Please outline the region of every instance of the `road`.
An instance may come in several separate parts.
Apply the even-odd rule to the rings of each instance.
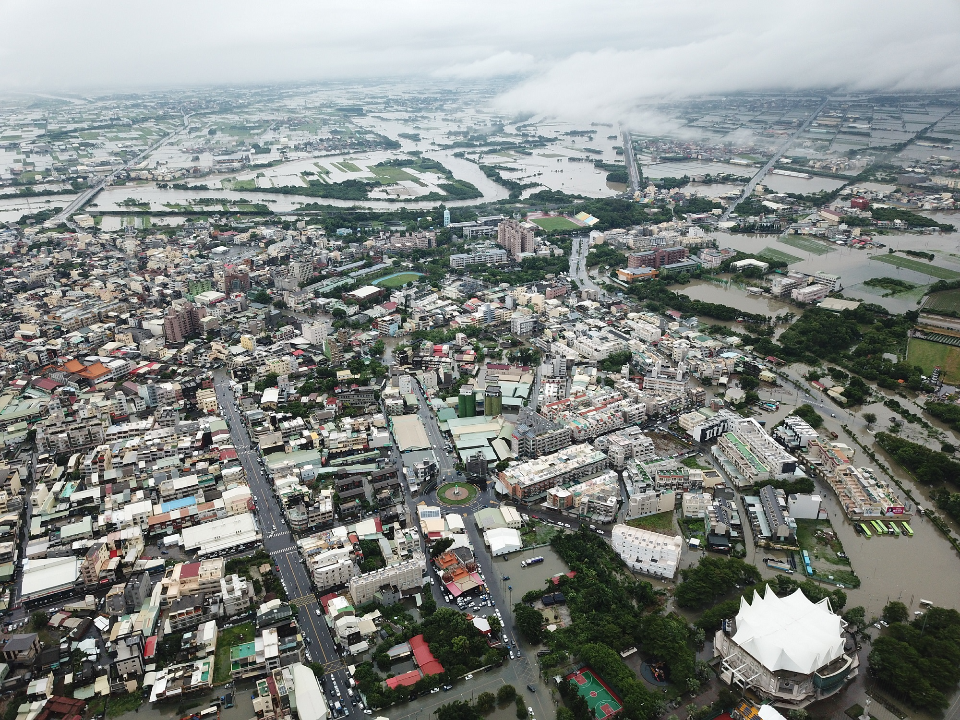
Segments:
[[[586,289],[596,291],[600,294],[601,300],[605,295],[605,291],[596,284],[590,277],[587,271],[586,264],[586,257],[589,252],[589,237],[576,235],[572,239],[569,274],[572,278],[576,280],[581,289]]]
[[[721,216],[720,221],[726,221],[740,203],[752,195],[755,187],[773,167],[787,149],[812,123],[828,103],[830,98],[826,98],[821,104],[799,128],[778,146],[771,158],[751,179],[745,187],[741,196],[730,205]]]
[[[132,159],[102,178],[92,187],[86,190],[76,197],[71,203],[51,220],[56,223],[66,222],[72,215],[80,210],[88,203],[102,190],[113,182],[119,174],[138,164],[150,154],[175,138],[188,128],[190,115],[183,115],[183,127],[165,136]]]
[[[636,193],[640,188],[640,177],[638,167],[636,163],[634,151],[630,131],[621,126],[621,133],[623,140],[624,157],[630,181],[629,186],[631,194]]]
[[[276,497],[261,465],[257,450],[251,446],[248,434],[238,410],[229,377],[223,369],[214,371],[214,384],[218,400],[223,409],[223,416],[229,423],[232,441],[247,475],[248,483],[255,500],[263,538],[263,546],[273,560],[288,594],[290,602],[298,607],[298,622],[312,659],[323,666],[325,672],[332,675],[344,689],[347,681],[345,667],[324,620],[315,614],[318,604],[309,574],[299,554],[294,538],[288,528]]]

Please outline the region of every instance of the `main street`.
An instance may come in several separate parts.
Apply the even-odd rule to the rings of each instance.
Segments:
[[[629,179],[629,188],[632,194],[637,192],[640,187],[640,179],[638,167],[635,158],[631,135],[628,129],[621,127],[621,134],[623,141],[624,157]]]
[[[277,568],[291,603],[298,607],[297,619],[302,633],[306,639],[308,651],[315,662],[322,665],[326,673],[331,674],[346,687],[345,668],[324,620],[314,613],[319,606],[308,572],[300,557],[295,540],[287,526],[282,512],[260,462],[258,454],[251,444],[236,402],[230,379],[225,371],[219,369],[214,372],[215,391],[224,416],[228,421],[232,440],[247,476],[248,483],[255,501],[263,539],[263,546]]]
[[[574,278],[581,288],[599,292],[602,299],[605,295],[605,291],[596,284],[590,277],[587,271],[586,264],[586,257],[589,252],[589,237],[580,235],[573,235],[572,240],[570,259],[569,274],[573,280]]]

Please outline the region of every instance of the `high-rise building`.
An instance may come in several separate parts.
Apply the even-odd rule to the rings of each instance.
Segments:
[[[185,339],[197,336],[200,332],[200,325],[201,315],[196,306],[191,303],[183,303],[170,308],[164,318],[164,335],[168,343],[182,343]]]
[[[445,209],[443,215],[443,226],[448,227],[451,222],[451,216],[449,210]]]
[[[523,253],[532,253],[536,249],[534,229],[513,219],[499,222],[497,241],[515,260],[519,260]]]

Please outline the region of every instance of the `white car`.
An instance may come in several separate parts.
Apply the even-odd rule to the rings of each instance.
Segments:
[[[474,678],[473,674],[467,674],[464,678],[466,680],[470,680]]]

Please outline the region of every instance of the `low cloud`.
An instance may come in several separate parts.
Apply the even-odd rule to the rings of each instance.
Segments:
[[[960,5],[952,0],[811,0],[760,2],[753,0],[633,0],[627,3],[611,0],[487,0],[481,4],[454,0],[357,0],[347,3],[318,0],[281,0],[268,6],[252,0],[166,0],[162,3],[130,3],[125,0],[95,0],[91,2],[11,0],[0,4],[0,21],[9,31],[0,47],[0,90],[79,92],[383,78],[437,82],[523,77],[497,101],[504,112],[549,113],[618,119],[643,111],[652,101],[698,95],[770,90],[913,91],[960,87]]]
[[[485,58],[468,63],[459,63],[442,68],[434,72],[434,76],[441,78],[468,79],[479,79],[528,74],[536,66],[536,60],[532,54],[503,51]]]

